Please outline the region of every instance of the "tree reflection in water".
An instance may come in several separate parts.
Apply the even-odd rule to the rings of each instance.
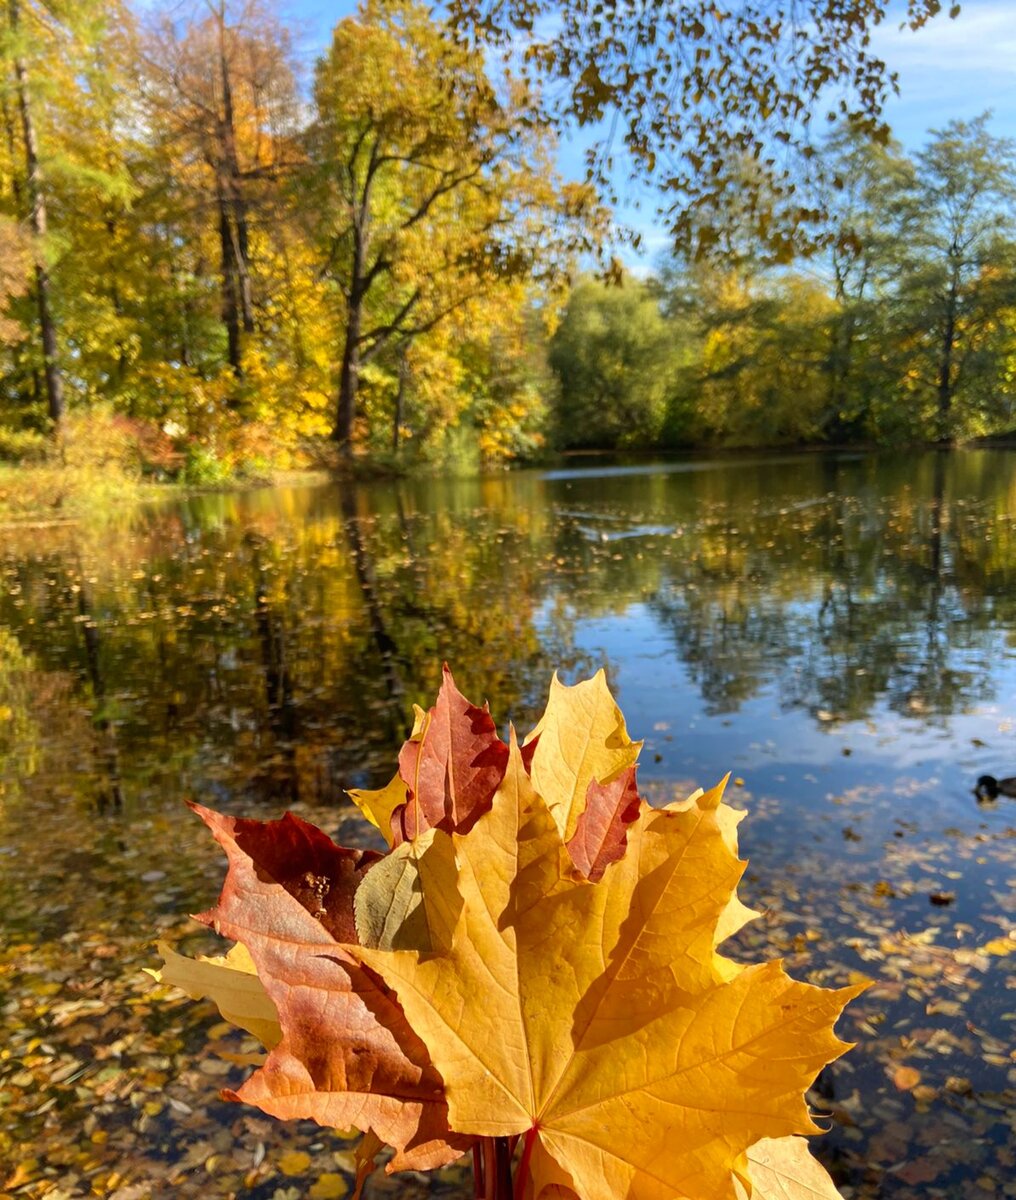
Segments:
[[[647,737],[641,779],[655,796],[735,770],[747,777],[745,840],[753,858],[747,898],[769,912],[752,937],[827,984],[857,969],[886,980],[861,1003],[861,1050],[821,1082],[839,1123],[820,1149],[858,1196],[917,1197],[924,1178],[957,1194],[991,1166],[1004,1141],[988,1108],[945,1080],[968,1077],[974,1097],[999,1093],[1007,1083],[980,1036],[1000,1038],[1004,998],[994,960],[976,950],[1013,925],[1001,883],[1012,874],[1004,797],[977,809],[968,791],[979,774],[1013,774],[1006,723],[1016,709],[1016,473],[1012,451],[985,451],[892,459],[856,456],[729,460],[292,490],[205,497],[128,516],[122,527],[11,534],[0,555],[0,850],[25,866],[0,882],[7,930],[54,972],[99,930],[118,956],[79,963],[89,988],[131,989],[157,914],[167,928],[212,899],[220,870],[178,808],[185,794],[231,810],[269,815],[288,805],[344,836],[364,838],[342,791],[387,782],[415,702],[430,703],[447,659],[463,692],[527,731],[541,709],[552,670],[571,680],[606,666],[635,736]],[[921,1051],[928,1028],[939,1031],[935,1064],[918,1061],[956,1126],[950,1137],[981,1148],[967,1166],[923,1136],[922,1103],[891,1084],[901,1031]],[[28,1144],[89,1105],[71,1095],[51,1116],[14,1101],[11,1129]],[[161,1162],[186,1153],[186,1130],[162,1133]],[[143,1163],[145,1138],[132,1125],[119,1148]],[[21,957],[11,968],[14,992],[33,985]],[[954,907],[928,908],[930,890],[958,897]],[[914,1173],[893,1164],[939,1155]],[[901,937],[936,928],[920,948]]]

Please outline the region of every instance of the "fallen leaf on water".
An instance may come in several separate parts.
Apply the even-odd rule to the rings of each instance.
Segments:
[[[894,1072],[893,1081],[896,1088],[901,1091],[909,1091],[917,1086],[921,1080],[921,1072],[915,1068],[906,1066],[901,1066]]]
[[[306,1151],[290,1151],[278,1156],[277,1165],[282,1174],[290,1177],[304,1174],[311,1165],[312,1158]]]
[[[311,1200],[338,1200],[349,1192],[348,1184],[342,1175],[334,1172],[324,1172],[310,1188],[308,1194]]]

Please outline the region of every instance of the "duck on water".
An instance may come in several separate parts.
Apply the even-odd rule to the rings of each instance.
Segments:
[[[978,780],[974,792],[979,799],[993,800],[1002,795],[1016,799],[1016,777],[1005,778],[1000,780],[990,775],[982,775]]]

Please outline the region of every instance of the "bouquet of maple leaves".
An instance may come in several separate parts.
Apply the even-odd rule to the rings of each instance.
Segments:
[[[435,1168],[473,1151],[476,1195],[491,1200],[616,1200],[826,1199],[839,1195],[799,1135],[818,1132],[803,1095],[821,1068],[848,1048],[832,1033],[836,1018],[859,987],[827,990],[789,979],[779,961],[743,966],[717,953],[717,946],[755,915],[738,900],[737,812],[722,802],[723,784],[662,808],[651,808],[637,793],[635,743],[601,673],[571,688],[554,679],[545,715],[524,742],[502,742],[489,712],[464,699],[447,668],[435,706],[417,717],[388,787],[350,795],[390,843],[388,854],[339,847],[320,830],[292,814],[267,822],[229,817],[193,804],[227,855],[228,873],[217,907],[197,918],[238,944],[224,958],[191,960],[164,948],[163,980],[215,1001],[224,1017],[260,1038],[270,1053],[238,1091],[222,1093],[280,1118],[311,1118],[326,1126],[362,1130],[358,1190],[382,1147],[392,1148],[387,1171]]]

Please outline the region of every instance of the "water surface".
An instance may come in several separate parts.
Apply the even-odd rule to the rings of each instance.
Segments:
[[[604,463],[465,480],[309,488],[213,496],[128,514],[112,529],[84,525],[4,532],[0,552],[0,1081],[0,1185],[11,1194],[283,1198],[337,1194],[349,1150],[313,1125],[282,1126],[215,1097],[246,1070],[208,1052],[239,1047],[203,1007],[160,999],[140,969],[157,961],[150,941],[160,933],[194,951],[210,944],[185,917],[214,901],[223,868],[181,798],[264,818],[291,807],[348,842],[368,837],[343,789],[388,781],[415,702],[430,703],[447,659],[463,692],[526,731],[540,714],[553,669],[570,683],[604,666],[634,736],[645,738],[640,783],[659,800],[733,772],[732,801],[748,811],[741,842],[752,861],[741,893],[765,915],[739,937],[736,954],[753,959],[783,956],[791,973],[833,986],[866,974],[877,982],[842,1022],[858,1050],[822,1074],[811,1100],[831,1115],[831,1133],[814,1146],[849,1197],[1013,1196],[1013,994],[1007,936],[1014,931],[1014,799],[979,805],[970,792],[978,774],[1016,775],[1016,452],[982,451],[900,458],[781,456],[618,466]],[[469,1194],[462,1170],[450,1167],[433,1186],[449,1195]],[[420,1181],[399,1182],[398,1195],[423,1194]]]

